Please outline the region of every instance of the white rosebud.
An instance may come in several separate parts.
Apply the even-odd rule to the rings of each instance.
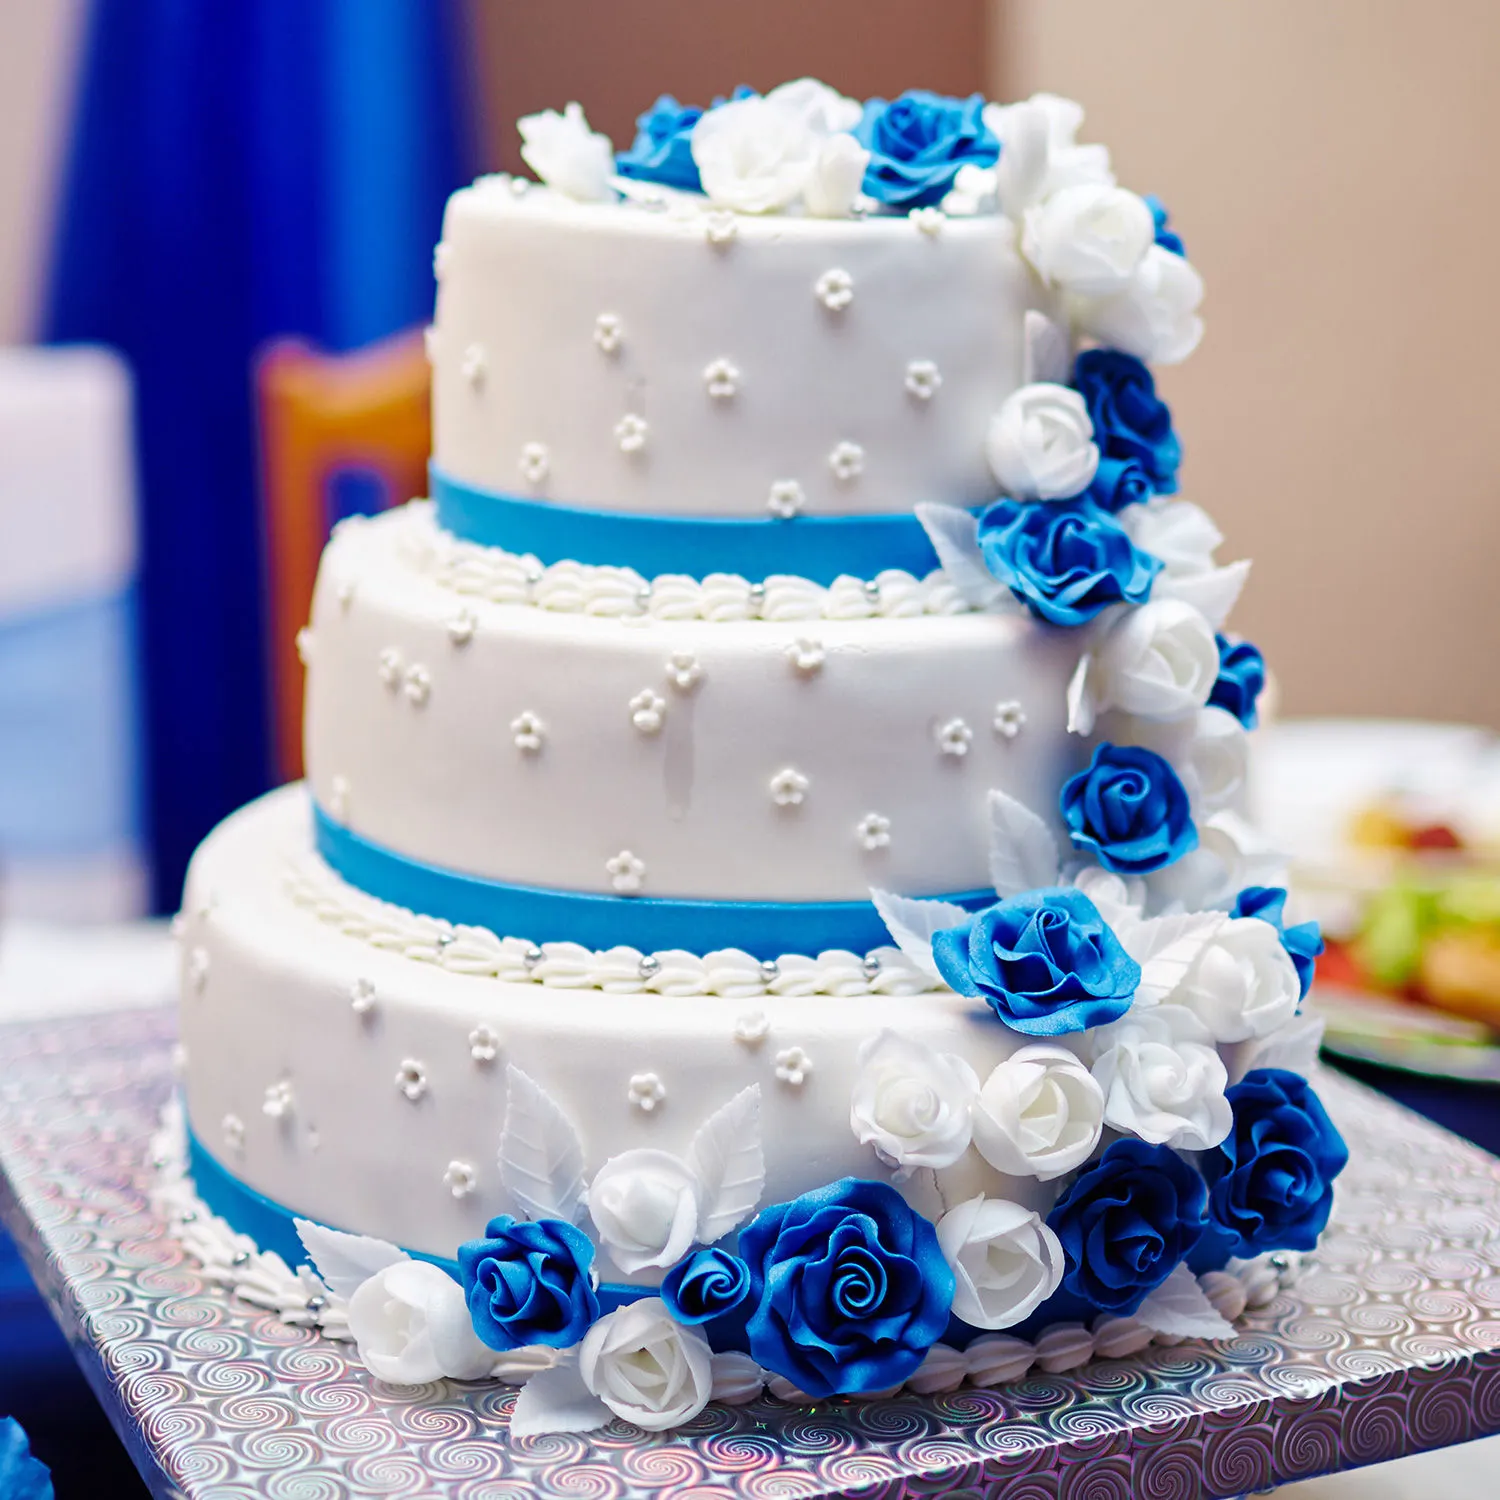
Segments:
[[[1001,209],[1010,216],[1018,216],[1028,207],[1065,188],[1086,185],[1114,186],[1107,148],[1099,145],[1076,145],[1076,133],[1083,120],[1083,108],[1075,102],[1052,94],[1036,94],[1029,100],[1006,106],[988,105],[983,120],[1001,143],[1000,157],[994,170]]]
[[[1025,255],[1044,282],[1080,297],[1105,298],[1125,291],[1154,242],[1155,228],[1151,210],[1141,197],[1119,187],[1091,184],[1065,188],[1025,212],[1022,246]]]
[[[1117,515],[1116,519],[1136,547],[1158,558],[1163,564],[1163,572],[1170,577],[1194,577],[1210,571],[1214,565],[1214,554],[1223,539],[1214,523],[1200,507],[1190,502],[1163,497],[1155,497],[1149,501],[1128,506]]]
[[[821,144],[804,188],[804,202],[809,215],[830,218],[848,216],[859,194],[871,154],[851,135],[841,132],[828,136]]]
[[[822,143],[822,135],[798,108],[763,97],[751,97],[726,103],[706,111],[691,132],[691,150],[708,201],[744,213],[764,213],[783,209],[804,192]]]
[[[885,1029],[863,1044],[859,1054],[860,1070],[853,1089],[850,1108],[850,1126],[860,1143],[873,1145],[881,1161],[905,1175],[918,1168],[940,1168],[952,1165],[964,1154],[970,1142],[972,1105],[979,1089],[977,1077],[966,1061]]]
[[[1096,1054],[1092,1072],[1104,1095],[1104,1122],[1121,1133],[1184,1150],[1206,1150],[1223,1140],[1232,1126],[1231,1108],[1225,1096],[1227,1072],[1203,1023],[1184,1006],[1163,1004],[1147,1009],[1134,1009],[1120,1020],[1098,1029],[1090,1038]]]
[[[1065,386],[1036,382],[1013,391],[990,423],[986,436],[986,451],[990,466],[1003,492],[1021,500],[1072,498],[1085,490],[1094,478],[1100,454],[1093,440],[1093,427],[1081,394]]]
[[[1096,647],[1090,680],[1097,710],[1115,708],[1150,719],[1177,719],[1206,704],[1219,671],[1219,654],[1214,630],[1197,610],[1181,600],[1161,599],[1119,612]]]
[[[607,136],[591,131],[580,105],[572,101],[561,114],[553,109],[520,118],[517,125],[523,141],[520,155],[541,181],[561,193],[578,201],[600,201],[612,196],[610,180],[615,170],[613,147]]]
[[[712,1357],[709,1344],[699,1330],[675,1322],[660,1298],[650,1297],[634,1301],[596,1320],[585,1336],[579,1348],[579,1373],[587,1389],[620,1417],[647,1431],[663,1431],[686,1423],[707,1404],[712,1388]]]
[[[447,1273],[427,1262],[403,1259],[381,1269],[358,1286],[348,1301],[347,1325],[363,1363],[379,1379],[400,1385],[421,1385],[443,1378],[471,1380],[487,1376],[497,1357],[475,1336],[462,1286]]]
[[[987,1163],[1006,1175],[1052,1179],[1081,1164],[1091,1154],[1101,1137],[1104,1099],[1099,1086],[1084,1063],[1065,1047],[1049,1044],[1025,1045],[991,1072],[981,1091],[974,1112],[974,1144]]]
[[[681,1258],[694,1241],[699,1214],[699,1183],[691,1168],[681,1159],[665,1151],[638,1147],[606,1160],[589,1187],[588,1208],[600,1238],[622,1270],[629,1274],[651,1267],[669,1267]]]
[[[1268,1035],[1294,1018],[1301,998],[1300,979],[1275,927],[1257,917],[1227,919],[1164,1002],[1187,1007],[1199,1018],[1215,1042],[1232,1043]]]
[[[858,124],[864,109],[858,101],[838,93],[835,89],[811,77],[804,77],[772,88],[765,97],[772,104],[791,111],[807,126],[821,136],[853,130]]]
[[[1071,311],[1078,328],[1104,343],[1157,365],[1179,363],[1195,350],[1204,329],[1197,312],[1203,296],[1202,278],[1185,258],[1152,243],[1126,283],[1112,291],[1082,294],[1073,301]]]
[[[956,1278],[952,1313],[972,1327],[994,1330],[1009,1327],[1022,1321],[1056,1290],[1065,1271],[1064,1251],[1054,1231],[1035,1213],[1006,1200],[987,1200],[979,1195],[945,1213],[935,1226],[939,1245]]]

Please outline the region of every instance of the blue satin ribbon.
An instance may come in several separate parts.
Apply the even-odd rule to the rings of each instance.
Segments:
[[[786,954],[815,954],[834,949],[861,954],[892,943],[890,933],[870,902],[748,902],[609,895],[514,885],[428,864],[384,848],[347,829],[313,805],[315,844],[323,859],[348,883],[375,897],[424,915],[539,942],[571,941],[600,951],[623,945],[648,953],[678,949],[701,955],[723,949],[739,949],[759,959],[774,959]],[[994,903],[992,889],[934,897],[973,909]]]
[[[674,573],[698,579],[719,571],[757,580],[787,573],[827,586],[844,574],[870,580],[886,569],[899,569],[920,577],[937,567],[937,558],[919,521],[910,513],[794,517],[788,520],[656,515],[586,509],[478,489],[430,468],[430,485],[440,526],[461,539],[535,557],[545,565],[567,560],[632,568],[647,579]]]

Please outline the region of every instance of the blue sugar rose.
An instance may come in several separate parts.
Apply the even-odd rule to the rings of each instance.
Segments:
[[[672,95],[661,95],[649,111],[637,117],[637,136],[628,151],[617,153],[615,162],[619,176],[655,183],[690,192],[702,192],[700,176],[691,148],[692,130],[705,112],[700,106],[681,105]],[[735,89],[731,98],[736,100],[753,96],[754,90],[741,86]],[[716,98],[715,106],[725,101]]]
[[[999,159],[1000,142],[983,120],[984,101],[978,93],[966,99],[947,98],[925,90],[909,90],[891,103],[878,98],[868,101],[853,135],[871,153],[862,184],[865,195],[901,211],[938,203],[952,187],[958,172],[965,164],[988,168]]]
[[[1154,491],[1149,475],[1137,459],[1101,457],[1094,478],[1086,492],[1087,497],[1101,509],[1111,514],[1117,514],[1130,505],[1145,502],[1152,498]]]
[[[1162,562],[1135,547],[1117,522],[1086,497],[1057,502],[1025,502],[1006,498],[990,506],[981,517],[979,531],[980,549],[987,569],[1038,617],[1056,625],[1075,626],[1087,623],[1112,603],[1145,603]]]
[[[1113,349],[1091,349],[1079,354],[1074,365],[1073,386],[1084,398],[1102,461],[1136,461],[1145,472],[1155,492],[1167,494],[1177,491],[1182,448],[1173,428],[1170,408],[1158,397],[1151,372],[1139,358]]]
[[[1170,1148],[1127,1137],[1114,1141],[1095,1164],[1083,1170],[1055,1204],[1047,1221],[1063,1245],[1066,1267],[1061,1286],[1095,1307],[1118,1315],[1129,1315],[1188,1255],[1205,1231],[1207,1190],[1201,1175]]]
[[[1284,921],[1284,908],[1288,891],[1279,887],[1250,887],[1240,891],[1231,914],[1235,917],[1253,917],[1266,921],[1275,927],[1280,935],[1281,941],[1297,972],[1302,998],[1306,998],[1314,975],[1315,961],[1325,948],[1319,924],[1313,920],[1287,927]]]
[[[503,1214],[490,1220],[483,1238],[460,1245],[456,1256],[475,1334],[486,1346],[503,1351],[535,1343],[563,1349],[577,1343],[600,1314],[593,1283],[594,1247],[586,1235],[572,1224],[551,1218],[527,1223]]]
[[[9,1416],[0,1416],[0,1494],[7,1500],[54,1500],[54,1489],[49,1471],[43,1463],[32,1455],[27,1435],[16,1420]]]
[[[1170,228],[1170,216],[1166,207],[1159,197],[1152,195],[1145,195],[1144,200],[1152,214],[1155,232],[1155,244],[1176,255],[1185,257],[1185,248],[1181,237]]]
[[[1261,651],[1248,641],[1233,641],[1220,633],[1216,637],[1219,650],[1219,673],[1207,703],[1233,714],[1246,729],[1254,729],[1258,722],[1258,699],[1265,686],[1265,665]]]
[[[1103,868],[1122,875],[1141,875],[1167,867],[1198,846],[1198,834],[1191,817],[1188,793],[1174,769],[1162,756],[1148,749],[1104,743],[1096,746],[1090,765],[1070,779],[1061,790],[1060,809],[1075,846],[1094,852]]]
[[[696,1250],[671,1269],[660,1284],[660,1296],[675,1320],[684,1324],[701,1324],[733,1311],[745,1301],[750,1289],[750,1273],[743,1260],[719,1247]]]
[[[1226,1239],[1230,1253],[1243,1258],[1278,1249],[1312,1250],[1327,1223],[1332,1203],[1332,1182],[1348,1162],[1348,1149],[1308,1082],[1299,1075],[1279,1068],[1254,1069],[1226,1092],[1234,1115],[1230,1135],[1199,1159],[1209,1186],[1209,1214],[1215,1230]]]
[[[1130,958],[1091,900],[1081,891],[1067,887],[1030,891],[1006,899],[972,917],[966,924],[934,933],[932,952],[941,976],[956,993],[985,1000],[1004,1024],[1028,1036],[1048,1037],[1086,1030],[1118,1019],[1128,1010],[1141,978],[1141,968]]]
[[[751,1356],[816,1398],[878,1390],[901,1383],[912,1374],[947,1327],[955,1282],[933,1227],[885,1183],[847,1178],[788,1202],[767,1207],[740,1235],[740,1251],[750,1269],[753,1310],[746,1325]]]

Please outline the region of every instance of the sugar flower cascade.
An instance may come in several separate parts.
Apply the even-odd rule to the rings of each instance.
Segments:
[[[1281,866],[1242,815],[1247,742],[1267,678],[1259,650],[1225,631],[1249,567],[1218,562],[1219,531],[1181,491],[1182,445],[1150,367],[1183,361],[1200,341],[1202,284],[1162,204],[1118,185],[1105,148],[1078,142],[1082,109],[1051,94],[1004,106],[920,91],[860,102],[806,78],[760,93],[741,88],[703,108],[661,96],[620,152],[573,105],[522,119],[523,157],[551,195],[704,226],[704,256],[729,254],[749,215],[838,221],[839,244],[888,219],[916,245],[976,218],[998,225],[1027,293],[1018,385],[974,424],[971,456],[994,483],[972,509],[914,496],[901,521],[934,556],[957,613],[995,618],[1060,653],[1056,725],[1067,768],[1037,807],[981,781],[986,890],[945,901],[891,889],[896,808],[872,809],[844,833],[868,862],[857,875],[914,985],[903,1005],[941,1004],[999,1046],[980,1059],[876,1023],[840,1083],[821,1075],[814,1048],[766,1043],[766,1016],[749,1007],[735,1024],[735,1047],[764,1061],[763,1080],[724,1098],[669,1150],[636,1146],[594,1163],[554,1084],[477,1049],[506,1099],[485,1230],[436,1266],[386,1242],[299,1222],[303,1244],[372,1372],[401,1383],[531,1370],[510,1420],[515,1435],[591,1430],[617,1416],[651,1432],[690,1422],[711,1398],[749,1399],[763,1387],[816,1399],[891,1390],[970,1350],[1005,1351],[1061,1320],[1172,1337],[1227,1337],[1222,1271],[1237,1260],[1315,1246],[1348,1153],[1309,1083],[1318,1033],[1300,1013],[1321,943],[1315,924],[1286,922]],[[840,1147],[863,1166],[785,1201],[769,1201],[767,1098],[836,1087]],[[682,746],[695,701],[713,692],[715,663],[679,651],[660,690],[646,686],[628,703],[632,752]],[[1010,745],[1028,718],[1008,697],[990,715],[936,720],[923,741],[946,773],[980,761],[978,743]],[[816,819],[822,787],[794,762],[758,784],[766,816],[789,828]],[[835,266],[807,289],[805,313],[836,330],[860,310],[861,285]],[[757,372],[724,357],[702,372],[701,400],[715,418],[754,397]],[[807,686],[837,664],[810,619],[807,637],[775,655],[776,680]],[[946,399],[941,370],[918,348],[899,376],[922,419]],[[620,360],[639,330],[592,309],[581,325],[602,360]],[[555,716],[526,711],[510,727],[529,768],[550,754]],[[681,1109],[661,1073],[632,1074],[629,1108],[654,1116]],[[645,906],[647,861],[609,846],[613,893]],[[659,419],[650,410],[628,415],[621,462],[650,465]],[[801,484],[780,480],[761,526],[805,530]],[[842,437],[826,457],[835,484],[856,488],[870,459],[861,445]],[[622,998],[683,954],[630,954]],[[750,996],[786,980],[776,961],[740,953]],[[774,577],[746,594],[763,612],[786,592]],[[873,615],[881,585],[841,577]],[[676,585],[630,577],[631,603]],[[553,955],[525,944],[527,972]],[[547,482],[545,445],[527,481]]]

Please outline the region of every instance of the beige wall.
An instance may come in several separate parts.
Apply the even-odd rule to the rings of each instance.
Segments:
[[[1163,379],[1186,443],[1185,489],[1219,520],[1235,552],[1256,558],[1256,570],[1234,623],[1264,646],[1281,680],[1286,711],[1411,714],[1500,722],[1500,82],[1500,8],[1490,0],[1213,0],[1000,0],[993,13],[991,90],[1006,98],[1045,88],[1086,102],[1086,138],[1109,143],[1125,183],[1165,198],[1208,285],[1206,340],[1197,355]]]

